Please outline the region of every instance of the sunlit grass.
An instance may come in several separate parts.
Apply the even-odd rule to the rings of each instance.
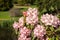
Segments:
[[[3,19],[10,19],[10,15],[8,11],[0,11],[0,20]]]

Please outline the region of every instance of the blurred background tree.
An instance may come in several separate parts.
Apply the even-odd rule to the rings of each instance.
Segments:
[[[4,10],[2,11],[9,10],[11,7],[12,9],[13,4],[13,0],[0,0],[0,11]]]
[[[31,6],[36,5],[38,6],[40,11],[44,10],[51,11],[58,9],[60,9],[60,0],[0,0],[0,10],[7,10],[11,8],[12,6],[13,8],[13,4],[18,4],[22,6],[27,5],[33,5]]]

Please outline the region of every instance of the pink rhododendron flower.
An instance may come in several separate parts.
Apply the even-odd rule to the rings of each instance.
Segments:
[[[26,19],[26,23],[29,24],[33,25],[37,23],[38,21],[38,12],[36,8],[32,9],[33,8],[29,8],[27,12],[28,17],[27,15]]]
[[[18,29],[18,22],[14,22],[13,27],[14,29]]]
[[[30,16],[34,16],[34,15],[38,16],[38,10],[35,8],[31,9],[33,8],[29,8],[27,12],[27,15]]]
[[[21,35],[29,36],[31,32],[31,30],[25,27],[21,29],[20,32]]]
[[[38,17],[37,16],[35,17],[26,17],[26,23],[29,24],[33,25],[37,23],[38,21]]]
[[[46,39],[47,40],[49,40],[48,36]]]
[[[46,14],[42,16],[41,19],[42,23],[44,23],[46,25],[51,25],[55,27],[57,27],[59,25],[59,21],[60,21],[57,17],[52,15],[53,14],[48,15],[50,14]]]
[[[21,35],[18,37],[18,40],[31,40],[31,38],[27,38],[27,36]]]
[[[20,17],[22,18],[19,18],[19,22],[20,26],[23,26],[24,24],[24,17]]]
[[[22,28],[24,24],[24,17],[20,17],[22,18],[19,18],[19,22],[14,22],[13,27],[15,29]]]
[[[44,37],[40,37],[40,40],[45,40],[45,38]]]
[[[60,25],[60,20],[58,24]]]
[[[30,8],[29,6],[28,11],[32,10],[31,6]]]
[[[19,24],[21,23],[15,22],[14,21],[13,28],[17,30],[18,30],[18,27],[20,29],[24,27]]]
[[[46,33],[46,31],[44,27],[40,25],[37,25],[34,30],[34,36],[39,38],[44,36]]]
[[[27,12],[23,12],[23,15],[26,16],[27,16]]]

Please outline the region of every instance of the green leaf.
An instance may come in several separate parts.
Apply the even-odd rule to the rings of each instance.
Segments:
[[[54,36],[53,37],[48,39],[49,40],[54,40],[55,39]]]
[[[59,40],[58,36],[57,35],[56,40]]]
[[[49,27],[46,27],[46,31],[48,28]]]
[[[55,30],[55,32],[60,31],[60,26],[59,28]]]
[[[49,28],[51,29],[49,30],[54,31],[54,28],[52,27]]]
[[[51,38],[47,39],[50,40],[51,40]]]
[[[54,36],[50,39],[53,40],[55,39]]]
[[[31,34],[32,40],[36,39],[35,38],[33,32]]]

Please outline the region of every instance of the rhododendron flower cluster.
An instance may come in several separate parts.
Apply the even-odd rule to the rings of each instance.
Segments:
[[[38,21],[38,10],[35,8],[31,9],[33,8],[29,8],[27,12],[26,23],[29,24],[33,25],[37,23]]]
[[[34,36],[39,38],[44,36],[46,33],[46,31],[44,27],[40,25],[37,25],[34,30]]]
[[[31,40],[31,38],[26,38],[28,37],[24,35],[20,35],[18,38],[18,40]]]
[[[14,22],[13,27],[13,28],[17,30],[18,28],[18,22]]]
[[[24,24],[24,17],[20,17],[22,18],[19,18],[19,22],[20,26],[23,26]]]
[[[45,14],[41,17],[41,21],[46,25],[51,25],[55,27],[58,27],[56,26],[60,25],[60,21],[57,17],[52,15],[53,14]]]
[[[31,38],[27,38],[27,36],[29,36],[31,32],[31,30],[26,28],[25,26],[24,28],[20,29],[20,34],[18,40],[31,40]]]
[[[31,32],[31,30],[26,28],[27,27],[22,28],[20,31],[20,35],[22,35],[22,34],[26,36],[29,36]]]
[[[15,29],[22,28],[24,24],[24,18],[22,16],[20,19],[19,17],[19,22],[14,22],[13,27]]]
[[[40,19],[41,21],[38,20],[38,16],[39,14],[38,14],[38,10],[36,8],[29,8],[27,11],[23,12],[23,17],[21,17],[19,18],[18,22],[14,22],[13,27],[14,29],[17,30],[18,33],[18,40],[34,40],[34,38],[38,39],[38,40],[48,40],[48,38],[47,38],[48,36],[46,36],[47,35],[47,32],[46,29],[48,28],[48,26],[46,26],[46,25],[51,25],[54,26],[53,28],[58,26],[58,25],[60,25],[60,21],[59,18],[57,18],[56,16],[54,16],[52,14],[45,14],[41,16],[41,19]],[[47,28],[44,28],[47,27]],[[43,24],[43,23],[45,23]],[[32,34],[32,33],[34,33]],[[34,35],[32,36],[32,35]],[[42,22],[42,23],[41,22]],[[45,25],[44,25],[45,24]],[[44,26],[45,26],[45,27]],[[34,28],[33,27],[34,27]],[[50,30],[50,29],[49,30]],[[54,32],[53,32],[54,33]],[[50,34],[49,34],[50,35]],[[46,36],[46,37],[45,37]]]

